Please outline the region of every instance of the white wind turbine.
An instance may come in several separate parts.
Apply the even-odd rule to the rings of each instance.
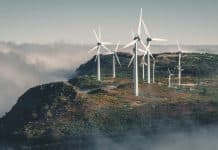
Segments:
[[[149,49],[151,44],[152,41],[164,42],[167,41],[166,39],[154,38],[151,36],[145,23],[143,19],[142,21],[143,26],[145,33],[146,37],[147,36],[146,40],[147,44],[147,48]],[[150,56],[151,52],[150,51],[150,50],[148,51],[150,52],[149,56],[148,54],[147,57],[147,65],[148,63],[147,68],[147,72],[148,76],[147,74],[148,80],[148,84],[152,83],[151,82],[151,78],[150,65],[150,58],[151,54]]]
[[[141,32],[142,16],[142,9],[141,9],[139,21],[138,27],[138,31],[136,36],[134,36],[133,41],[132,41],[123,47],[124,48],[130,47],[130,46],[134,45],[133,52],[134,53],[130,61],[129,65],[129,67],[134,59],[134,65],[133,69],[134,75],[133,80],[134,78],[134,92],[135,96],[138,96],[139,92],[138,91],[138,53],[139,49],[138,48],[138,44],[142,44],[142,45],[146,50],[147,48],[146,46],[141,39]]]
[[[139,51],[144,53],[142,57],[141,63],[142,67],[142,76],[143,82],[145,77],[144,71],[145,73],[144,67],[148,65],[147,64],[145,61],[145,56],[147,55],[148,51],[143,49],[138,48],[140,49],[138,49]]]
[[[115,49],[112,51],[113,59],[113,78],[117,77],[116,76],[116,60],[121,67],[121,64],[118,56],[117,53],[120,42],[118,42]]]
[[[97,43],[96,46],[89,50],[88,52],[91,52],[97,50],[97,52],[95,62],[97,59],[97,80],[100,81],[101,81],[101,77],[100,64],[100,60],[101,48],[103,48],[109,51],[111,50],[109,49],[104,45],[111,45],[111,43],[107,42],[102,42],[101,36],[101,32],[99,27],[98,33],[99,31],[98,36],[95,30],[93,30]]]
[[[150,67],[150,57],[152,57],[154,60],[154,58],[149,48],[147,46],[147,50],[145,51],[144,49],[144,54],[142,58],[143,60],[141,61],[145,61],[145,57],[147,54],[147,65],[148,69],[149,68],[148,70],[147,69],[148,77],[150,74],[150,68],[149,66],[148,68],[149,65]],[[148,83],[150,84],[150,76],[148,79]],[[149,73],[148,73],[148,72],[149,72]]]
[[[173,75],[168,67],[169,78],[168,76],[168,87],[171,88],[172,87],[171,80],[171,79],[174,74]]]
[[[156,61],[154,57],[153,60],[153,77],[152,75],[153,79],[153,83],[155,83],[155,73]]]
[[[181,60],[182,54],[182,50],[178,41],[177,42],[178,49],[179,53],[179,57],[178,68],[178,82],[179,88],[181,85],[181,73],[183,70],[181,67]]]

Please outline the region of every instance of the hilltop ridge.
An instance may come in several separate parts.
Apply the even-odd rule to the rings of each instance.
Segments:
[[[216,75],[216,66],[218,63],[218,56],[211,54],[184,54],[183,59],[184,75],[187,75],[183,79],[183,83],[193,83],[198,82],[203,86],[194,87],[192,89],[184,87],[180,89],[174,88],[167,88],[167,73],[166,69],[171,66],[176,72],[177,55],[167,53],[155,55],[158,61],[157,66],[157,84],[148,85],[140,79],[140,97],[134,97],[132,93],[132,86],[131,75],[132,69],[127,67],[130,56],[129,54],[119,53],[120,60],[123,67],[117,67],[117,79],[111,78],[112,70],[110,70],[112,60],[110,55],[102,56],[102,70],[103,80],[100,82],[96,81],[96,65],[94,61],[94,57],[86,63],[81,65],[77,70],[77,75],[67,82],[59,82],[36,86],[30,89],[21,96],[10,112],[0,119],[0,139],[32,144],[45,144],[64,141],[71,139],[82,139],[83,142],[92,141],[92,136],[96,136],[100,133],[112,137],[121,137],[130,131],[137,130],[147,135],[162,131],[175,130],[185,130],[193,127],[200,126],[217,124],[218,118],[218,104],[216,90],[218,86]],[[209,79],[207,75],[215,77]]]

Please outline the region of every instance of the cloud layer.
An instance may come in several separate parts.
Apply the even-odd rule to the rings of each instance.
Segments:
[[[112,149],[121,150],[133,150],[131,149],[140,150],[213,150],[218,149],[218,142],[217,144],[218,138],[218,132],[217,127],[211,127],[207,128],[198,128],[198,129],[187,132],[174,132],[145,137],[139,133],[133,133],[129,134],[126,138],[122,139],[122,142],[116,142],[113,140],[106,137],[104,137],[96,138],[96,149],[99,150],[114,150]]]
[[[78,67],[80,63],[84,62],[92,56],[87,54],[88,47],[76,46],[65,44],[55,43],[57,44],[44,45],[26,44],[18,45],[11,43],[0,43],[0,66],[1,70],[0,77],[0,116],[9,111],[11,107],[15,104],[19,96],[25,92],[29,88],[36,85],[55,81],[66,80],[72,75],[74,70]]]

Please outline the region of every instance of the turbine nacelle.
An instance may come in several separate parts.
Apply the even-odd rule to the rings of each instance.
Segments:
[[[151,36],[148,30],[147,26],[144,21],[145,20],[142,20],[143,30],[144,28],[144,33],[147,37],[146,40],[148,45],[151,41],[164,42],[166,42],[168,40],[159,38],[153,38],[155,37]]]
[[[148,43],[152,41],[152,38],[149,37],[146,39],[147,43]]]
[[[140,41],[141,40],[140,36],[136,36],[132,39],[135,40]]]

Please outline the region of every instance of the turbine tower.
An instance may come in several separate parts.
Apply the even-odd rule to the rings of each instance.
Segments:
[[[153,79],[153,83],[155,83],[155,69],[156,65],[156,61],[153,57],[153,77],[152,75]]]
[[[181,84],[181,73],[183,70],[181,67],[181,60],[182,54],[182,50],[178,41],[177,42],[177,43],[179,54],[178,68],[178,84],[180,88]]]
[[[101,48],[103,48],[109,51],[111,50],[109,49],[104,45],[111,45],[111,43],[107,42],[102,42],[101,34],[100,27],[98,30],[98,36],[95,30],[93,30],[97,43],[96,46],[89,50],[88,52],[91,52],[97,50],[97,52],[96,56],[95,61],[97,60],[97,80],[100,81],[101,81],[101,77],[100,64],[100,60]]]
[[[154,61],[154,58],[152,54],[153,53],[151,53],[149,48],[147,48],[147,50],[140,49],[138,50],[144,53],[144,54],[142,58],[142,62],[145,63],[145,57],[147,54],[147,59],[150,59],[151,56],[152,57]],[[150,60],[148,62],[148,64],[146,62],[147,67],[148,65],[149,63],[150,65]],[[144,71],[143,72],[143,77],[142,77],[144,81]],[[144,66],[143,64],[142,68],[143,66],[142,70],[144,70]],[[154,66],[153,65],[153,67],[154,67]],[[154,73],[154,72],[153,71],[153,73]],[[154,79],[153,80],[154,82]]]
[[[144,82],[145,76],[144,71],[144,67],[148,65],[147,64],[145,61],[145,56],[147,55],[148,51],[143,49],[137,49],[141,52],[144,53],[142,57],[141,63],[142,67],[142,78]]]
[[[147,63],[145,61],[145,53],[148,51],[144,52],[144,55],[143,55],[141,63],[142,67],[142,78],[144,82],[145,79],[145,66],[147,66]]]
[[[146,45],[142,42],[141,37],[141,32],[142,16],[142,10],[141,8],[140,16],[139,20],[138,29],[137,35],[134,36],[133,41],[132,41],[123,47],[124,48],[130,47],[130,46],[134,45],[133,51],[133,55],[130,61],[129,65],[130,67],[130,65],[133,61],[134,60],[133,74],[134,74],[133,80],[134,84],[134,92],[135,96],[138,96],[139,95],[138,86],[138,50],[139,52],[138,45],[140,44],[146,49],[147,49]]]
[[[151,36],[145,23],[143,19],[142,22],[145,34],[147,36],[146,40],[147,44],[147,48],[149,49],[152,41],[164,42],[167,41],[166,39],[154,38]],[[147,72],[148,76],[147,74],[148,80],[148,84],[152,83],[151,82],[151,73],[150,68],[151,70],[150,59],[150,55],[147,55],[147,65],[148,63],[147,68]]]
[[[172,87],[171,82],[171,78],[174,74],[173,75],[168,67],[169,78],[168,76],[168,87],[171,88]]]
[[[113,59],[113,78],[117,77],[116,76],[116,60],[121,67],[121,64],[118,56],[117,53],[120,42],[118,42],[115,49],[112,51]]]

